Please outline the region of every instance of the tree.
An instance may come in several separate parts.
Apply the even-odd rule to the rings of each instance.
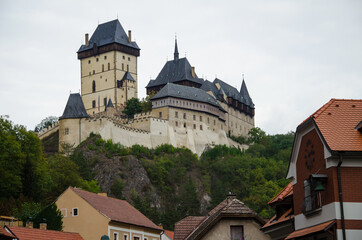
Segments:
[[[63,217],[60,210],[57,207],[55,203],[49,205],[40,211],[36,216],[34,220],[34,227],[39,229],[40,223],[47,223],[47,229],[51,230],[62,231],[62,223],[63,225],[62,219]]]
[[[40,122],[40,123],[36,125],[36,127],[39,131],[49,127],[52,126],[53,123],[58,122],[58,117],[53,116],[49,116],[47,117]]]
[[[248,139],[250,143],[260,143],[267,137],[265,132],[261,129],[258,127],[254,128],[253,128],[249,131],[248,136],[249,136]]]
[[[134,116],[134,114],[140,113],[142,111],[141,104],[139,100],[140,99],[135,98],[131,98],[126,102],[126,106],[122,112],[122,113],[126,114],[128,118],[133,118]]]

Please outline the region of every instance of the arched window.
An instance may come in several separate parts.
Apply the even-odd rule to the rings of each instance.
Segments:
[[[92,86],[92,92],[94,93],[96,90],[96,84],[94,80],[93,79]]]

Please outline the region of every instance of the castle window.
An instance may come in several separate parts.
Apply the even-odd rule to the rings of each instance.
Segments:
[[[209,116],[207,119],[207,123],[209,123]]]
[[[203,128],[201,124],[200,126],[200,130],[203,130]]]
[[[110,63],[108,63],[108,70],[110,70]]]
[[[159,112],[159,118],[162,118],[162,112]]]
[[[196,124],[193,124],[193,128],[196,129]]]
[[[130,57],[128,57],[128,61],[130,61]]]
[[[193,115],[193,120],[196,120],[196,115]]]
[[[122,56],[124,60],[125,58],[124,54],[123,56]]]
[[[178,112],[176,110],[175,114],[175,118],[178,118]]]
[[[129,65],[127,63],[127,73],[129,70]]]
[[[100,59],[96,58],[96,62],[100,61],[98,60]]]
[[[124,71],[124,64],[122,62],[122,71]]]
[[[91,62],[91,60],[88,60],[88,64],[92,63]]]
[[[214,125],[216,125],[216,120],[214,118]]]
[[[95,74],[95,70],[93,70],[93,74]]]
[[[186,119],[186,113],[184,113],[183,116],[184,119]]]
[[[107,104],[107,98],[104,98],[104,106],[108,105]]]
[[[64,131],[65,135],[69,135],[69,128],[65,128],[65,133]]]
[[[102,72],[104,72],[104,64],[102,64]]]
[[[186,123],[184,123],[184,128],[186,128]]]
[[[105,61],[107,58],[107,56],[104,56]]]
[[[92,91],[93,93],[96,92],[96,84],[94,80],[93,79],[92,86]]]
[[[178,126],[178,122],[176,120],[175,124],[177,128]]]
[[[200,120],[202,123],[202,116],[200,116]]]
[[[95,108],[96,106],[96,101],[94,99],[92,102],[92,108]]]

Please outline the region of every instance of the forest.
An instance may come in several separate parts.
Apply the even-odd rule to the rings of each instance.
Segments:
[[[200,215],[204,214],[226,198],[226,193],[231,192],[264,218],[270,218],[274,212],[266,203],[289,182],[285,178],[294,137],[294,133],[269,135],[259,128],[255,128],[250,131],[248,139],[233,137],[236,141],[249,143],[250,147],[245,151],[224,146],[217,146],[204,152],[199,158],[186,148],[176,148],[170,145],[162,145],[152,150],[137,144],[129,148],[102,138],[98,135],[92,134],[76,148],[63,153],[47,150],[54,148],[55,140],[41,141],[35,133],[4,118],[0,118],[0,198],[0,215],[14,216],[25,221],[30,217],[35,220],[35,227],[43,217],[55,224],[48,224],[50,229],[61,229],[61,215],[53,204],[57,197],[69,186],[75,186],[91,192],[106,192],[109,196],[127,200],[139,210],[157,224],[162,223],[166,229],[173,229],[174,223],[189,215]],[[142,180],[134,177],[135,173],[144,175]]]

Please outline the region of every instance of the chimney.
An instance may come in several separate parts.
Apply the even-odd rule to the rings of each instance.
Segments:
[[[26,224],[26,228],[31,228],[32,230],[33,226],[33,222],[31,221],[27,221]]]
[[[107,193],[103,192],[98,192],[100,193],[96,193],[101,196],[107,197]]]
[[[195,78],[195,67],[192,67],[192,71],[191,74],[192,72],[192,77]]]
[[[163,229],[163,225],[164,224],[160,223],[158,225],[159,228]]]
[[[47,223],[40,223],[39,228],[39,229],[43,230],[47,230]]]
[[[132,40],[131,35],[131,30],[129,30],[128,33],[128,41],[131,42],[132,41],[131,38]]]
[[[87,32],[85,35],[85,45],[88,46],[89,46],[89,35]]]
[[[233,200],[236,199],[236,194],[234,194],[230,191],[227,195],[227,203],[229,203]]]

